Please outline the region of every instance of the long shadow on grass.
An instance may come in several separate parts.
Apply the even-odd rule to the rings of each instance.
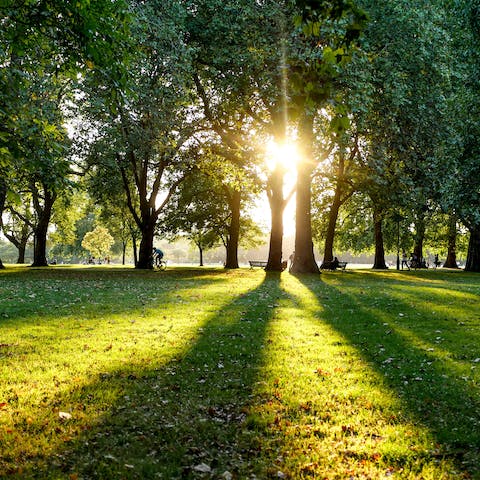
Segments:
[[[321,321],[325,321],[344,337],[347,342],[354,346],[374,371],[382,375],[387,386],[396,392],[405,408],[405,414],[415,422],[425,426],[432,434],[437,444],[431,454],[439,458],[448,458],[455,464],[458,471],[480,479],[480,467],[478,463],[480,456],[480,391],[478,384],[465,377],[460,379],[452,364],[435,356],[435,350],[414,344],[411,338],[401,333],[401,328],[396,329],[397,324],[394,317],[390,315],[390,322],[385,322],[385,307],[372,308],[371,304],[366,305],[362,295],[355,296],[348,291],[349,286],[340,282],[333,286],[308,277],[298,276],[299,281],[320,299],[320,303],[327,306],[329,313],[322,312]],[[409,304],[397,300],[396,308],[404,312],[409,310]],[[455,353],[461,353],[463,345],[459,344]],[[426,345],[431,339],[431,335],[423,340]],[[398,459],[400,468],[402,459]]]
[[[116,392],[113,404],[96,423],[76,435],[47,459],[33,459],[34,467],[23,471],[21,478],[140,478],[196,478],[203,473],[214,472],[217,476],[249,470],[247,452],[242,450],[239,437],[261,363],[266,328],[274,310],[274,303],[282,295],[279,274],[266,274],[262,282],[255,288],[235,298],[212,316],[201,328],[190,348],[167,363],[143,370],[125,368],[107,374],[77,391],[73,390],[56,400],[57,405],[91,403],[112,391]],[[80,413],[76,409],[72,414],[73,418],[60,425],[57,434],[61,439]]]

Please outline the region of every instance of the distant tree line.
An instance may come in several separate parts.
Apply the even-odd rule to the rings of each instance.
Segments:
[[[283,257],[283,212],[295,193],[296,211],[295,253],[291,267],[293,273],[318,273],[313,244],[323,245],[323,263],[332,261],[335,250],[375,251],[374,268],[387,268],[385,253],[406,250],[424,258],[427,243],[445,255],[445,267],[457,268],[457,243],[469,239],[465,270],[480,271],[480,49],[480,2],[475,0],[417,2],[412,0],[265,0],[169,0],[25,1],[5,0],[0,7],[0,223],[5,237],[17,247],[21,263],[28,243],[33,242],[33,266],[47,266],[47,240],[59,256],[79,251],[85,234],[98,226],[106,226],[125,254],[131,247],[137,268],[148,269],[155,236],[189,238],[201,252],[218,245],[225,246],[225,268],[238,268],[239,243],[254,244],[261,235],[250,210],[259,194],[268,197],[271,221],[267,270],[281,271]],[[267,167],[265,146],[273,141],[279,148],[296,143],[299,154],[294,190],[286,192],[287,167],[280,160]]]

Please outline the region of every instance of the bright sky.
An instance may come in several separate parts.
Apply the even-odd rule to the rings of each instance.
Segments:
[[[272,139],[266,146],[266,160],[268,168],[273,171],[278,161],[286,170],[284,190],[284,196],[288,195],[291,190],[294,186],[296,181],[296,164],[299,157],[294,143],[288,143],[281,145],[276,144]],[[271,213],[270,208],[266,194],[262,196],[253,212],[253,218],[269,232],[271,224]],[[290,200],[285,209],[283,218],[284,222],[284,235],[288,236],[294,234],[295,230],[295,194]]]

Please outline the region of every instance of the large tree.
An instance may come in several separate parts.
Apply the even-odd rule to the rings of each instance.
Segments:
[[[335,82],[343,68],[348,62],[366,20],[366,14],[352,2],[337,1],[320,4],[314,1],[297,0],[300,10],[297,22],[302,31],[299,37],[300,48],[290,59],[292,71],[293,95],[294,100],[299,109],[297,128],[301,149],[301,160],[297,165],[295,253],[290,271],[294,273],[318,273],[319,269],[314,257],[311,220],[311,188],[313,175],[319,161],[324,159],[330,149],[315,157],[315,119],[321,109],[331,105],[334,111],[344,112],[343,100],[334,89]],[[337,126],[339,132],[344,131],[347,124],[347,117],[341,114]]]
[[[36,211],[34,265],[46,265],[46,235],[53,205],[58,194],[64,188],[67,173],[66,162],[66,133],[63,127],[64,119],[62,104],[72,81],[100,56],[98,52],[103,51],[102,56],[111,58],[115,51],[111,47],[113,32],[121,31],[123,11],[121,1],[100,0],[93,5],[87,0],[72,2],[53,0],[46,2],[20,2],[7,0],[0,6],[0,21],[2,25],[0,36],[0,167],[8,188],[15,193],[28,189]]]
[[[436,187],[436,180],[444,175],[436,158],[443,153],[441,147],[448,134],[445,122],[450,75],[451,54],[448,48],[448,33],[439,26],[444,15],[441,5],[436,4],[428,9],[408,0],[380,2],[373,0],[365,0],[359,3],[368,12],[370,19],[362,40],[362,47],[369,61],[365,63],[365,57],[358,56],[350,65],[351,69],[343,79],[348,92],[347,100],[351,110],[351,122],[355,129],[359,150],[360,168],[357,172],[356,186],[367,194],[371,200],[376,247],[374,268],[386,268],[383,228],[385,220],[391,216],[393,211],[410,210],[416,225],[416,252],[419,257],[423,256],[423,244],[425,216]],[[363,107],[358,100],[358,90],[365,93]]]
[[[464,270],[480,272],[480,181],[480,150],[478,144],[478,138],[480,134],[480,97],[478,93],[480,89],[480,53],[478,49],[478,42],[480,38],[480,3],[476,0],[472,2],[462,0],[455,3],[450,20],[450,24],[453,31],[453,45],[457,52],[456,82],[452,99],[451,120],[454,126],[453,140],[450,152],[450,162],[443,165],[448,174],[447,180],[441,187],[443,204],[446,211],[454,211],[470,232],[467,260]]]
[[[94,69],[84,86],[88,99],[81,114],[97,130],[95,140],[91,142],[90,163],[91,169],[100,169],[116,177],[123,186],[128,208],[141,234],[137,268],[151,268],[150,260],[156,224],[160,214],[177,187],[185,177],[191,163],[195,161],[195,145],[192,138],[198,127],[188,80],[190,53],[184,41],[183,19],[184,13],[181,2],[173,0],[166,2],[156,1],[136,5],[131,23],[131,34],[127,43],[120,43],[118,47],[122,50],[122,62]]]

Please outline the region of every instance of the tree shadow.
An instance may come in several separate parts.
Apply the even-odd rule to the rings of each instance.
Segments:
[[[441,335],[427,308],[419,307],[421,316],[412,315],[411,299],[402,300],[395,289],[403,282],[385,283],[382,287],[382,297],[390,295],[392,301],[372,302],[372,295],[363,295],[361,290],[354,293],[340,277],[329,283],[320,283],[311,278],[299,276],[298,280],[315,296],[325,309],[317,315],[318,320],[329,325],[344,338],[346,342],[354,347],[360,356],[375,373],[381,376],[386,387],[396,393],[406,417],[416,424],[424,426],[431,434],[435,443],[431,453],[434,458],[450,460],[456,467],[459,476],[480,478],[480,467],[477,462],[480,457],[480,392],[478,375],[474,375],[476,363],[480,357],[480,351],[476,343],[474,351],[469,351],[469,365],[472,369],[470,375],[463,376],[458,372],[465,371],[465,365],[460,365],[456,360],[464,359],[465,351],[459,337],[454,338],[448,345],[435,343]],[[457,322],[452,311],[448,316],[444,311],[442,322],[448,322],[455,326]],[[405,322],[407,314],[413,317],[410,322]],[[468,306],[470,313],[474,312],[476,307]],[[449,290],[455,291],[454,285],[450,285]],[[440,303],[442,292],[436,300]],[[422,326],[428,318],[430,323]]]
[[[44,408],[51,411],[70,406],[71,418],[64,418],[58,425],[52,439],[56,443],[53,453],[30,460],[18,476],[22,478],[143,478],[197,478],[203,474],[221,474],[248,470],[248,451],[243,449],[244,442],[239,437],[262,361],[266,328],[274,312],[273,303],[282,295],[279,273],[268,273],[254,289],[239,295],[210,316],[187,347],[165,362],[153,359],[147,366],[129,364],[101,374],[87,384],[75,385],[55,398]],[[75,425],[75,418],[94,409],[98,404],[99,415],[80,431]],[[43,425],[41,421],[22,427],[30,434]]]

